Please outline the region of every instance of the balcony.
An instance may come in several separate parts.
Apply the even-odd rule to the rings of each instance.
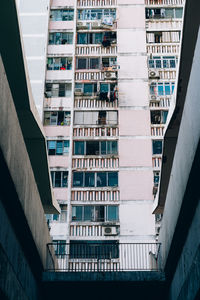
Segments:
[[[96,190],[79,190],[73,189],[71,193],[71,201],[73,202],[77,201],[78,202],[97,202],[101,203],[104,202],[109,203],[118,202],[120,199],[120,195],[119,190]]]
[[[87,55],[117,55],[117,47],[116,45],[112,45],[109,47],[104,47],[100,45],[84,45],[78,46],[77,44],[76,49],[76,53],[77,57],[78,55],[82,56]]]
[[[173,45],[168,43],[153,43],[151,44],[147,44],[147,53],[152,54],[164,54],[166,55],[171,54],[176,55],[174,54],[179,54],[180,48],[180,47],[179,43],[174,43]]]
[[[160,5],[165,6],[163,5],[178,6],[183,6],[185,2],[184,0],[145,0],[145,5],[156,5],[156,6]]]
[[[80,272],[117,272],[140,271],[160,271],[160,263],[159,259],[160,243],[118,243],[118,241],[96,243],[95,241],[87,243],[87,240],[83,243],[75,241],[71,241],[71,243],[51,243],[47,245],[47,254],[49,258],[47,264],[47,271]],[[56,256],[58,260],[58,264],[57,267],[51,259],[53,250],[53,249],[55,249]]]
[[[75,98],[74,102],[74,106],[75,108],[84,109],[91,108],[89,109],[104,108],[117,108],[118,106],[118,100],[115,100],[111,102],[102,100],[97,99],[99,98],[94,99],[94,97],[90,99],[83,99],[83,97],[80,99]]]
[[[101,81],[105,80],[109,80],[114,81],[112,80],[117,80],[117,72],[115,70],[107,72],[104,70],[100,70],[94,71],[88,70],[86,71],[76,71],[75,74],[75,80],[78,81],[89,81],[93,80],[97,81],[101,80]]]
[[[109,169],[118,168],[119,166],[119,159],[116,157],[106,157],[108,158],[96,157],[88,158],[84,157],[81,157],[77,158],[73,158],[72,161],[72,168],[77,169],[92,169]]]
[[[165,125],[151,125],[151,136],[156,137],[163,137]]]
[[[78,0],[77,3],[77,7],[94,7],[115,6],[117,5],[117,0]]]
[[[105,127],[81,127],[73,128],[73,137],[79,138],[78,137],[82,138],[84,137],[88,138],[95,137],[93,138],[106,137],[118,137],[119,133],[119,129],[116,127],[107,127],[103,126]]]
[[[174,19],[176,20],[169,19],[169,20],[151,19],[147,20],[146,21],[146,27],[147,31],[158,30],[158,31],[169,30],[181,30],[182,26],[182,20],[178,19],[180,20]]]

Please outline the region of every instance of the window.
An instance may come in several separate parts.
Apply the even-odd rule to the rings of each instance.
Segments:
[[[49,34],[49,45],[56,45],[73,44],[73,33],[59,32],[54,32]]]
[[[150,94],[153,95],[163,96],[166,95],[166,96],[168,95],[172,95],[174,90],[175,83],[173,82],[152,82],[150,86]]]
[[[55,244],[53,244],[56,256],[57,255],[65,255],[66,253],[66,242],[62,240],[53,240],[53,243]]]
[[[105,68],[111,67],[117,65],[117,58],[115,57],[102,57],[102,66]]]
[[[47,70],[72,70],[72,57],[59,57],[53,58],[55,57],[49,57],[47,60]]]
[[[100,92],[99,99],[102,100],[110,101],[111,102],[117,99],[118,98],[117,85],[116,83],[100,83]]]
[[[50,141],[48,139],[47,143],[48,155],[67,155],[69,152],[69,140],[66,140],[62,141],[58,140]]]
[[[60,204],[61,213],[59,214],[50,214],[46,215],[47,220],[48,224],[53,222],[56,223],[54,222],[66,223],[67,221],[67,205]]]
[[[70,241],[70,258],[73,259],[77,258],[86,259],[114,259],[119,258],[119,246],[118,241],[114,240],[109,240],[111,241]]]
[[[72,84],[70,83],[46,83],[45,88],[45,95],[47,98],[60,97],[71,97],[72,89]]]
[[[118,172],[75,172],[77,171],[73,172],[73,187],[117,187],[118,185]]]
[[[162,154],[162,141],[158,140],[153,140],[152,144],[153,148],[153,154]]]
[[[54,21],[72,21],[74,18],[74,10],[72,9],[59,9],[57,10],[51,10],[50,15],[51,20]]]
[[[86,142],[86,155],[99,155],[99,142],[97,141],[90,141]]]
[[[177,58],[173,56],[168,56],[160,57],[154,56],[153,58],[149,59],[148,64],[149,64],[149,68],[176,68],[177,60]]]
[[[92,96],[96,94],[97,92],[97,84],[95,83],[87,83],[83,84],[79,83],[75,83],[75,94],[77,90],[80,91],[80,90],[82,91],[84,95],[88,96]]]
[[[116,141],[100,141],[102,142],[96,141],[75,141],[74,144],[74,155],[117,155],[118,153],[118,142]]]
[[[68,111],[45,111],[44,114],[44,125],[56,125],[61,125],[61,126],[65,125],[69,126],[70,124],[71,117],[71,113]]]
[[[116,9],[86,9],[82,10],[78,10],[78,20],[100,20],[106,17],[110,17],[113,18],[113,21],[116,17]]]
[[[68,185],[68,171],[51,171],[52,186],[55,188],[61,187],[62,188],[67,187]]]
[[[77,44],[102,44],[102,45],[107,47],[111,45],[112,43],[116,43],[116,32],[108,31],[110,32],[104,32],[86,33],[77,33]]]
[[[154,186],[157,187],[158,187],[159,183],[160,176],[160,172],[156,172],[158,171],[154,172]]]
[[[164,31],[162,32],[148,32],[147,35],[147,43],[170,43],[174,42],[176,43],[180,42],[180,31]]]
[[[167,119],[168,111],[162,111],[160,110],[156,111],[158,110],[155,110],[151,111],[151,124],[165,124]]]
[[[74,124],[77,125],[114,125],[118,124],[118,116],[117,111],[102,111],[84,112],[80,112],[80,111],[74,113]]]
[[[151,8],[146,8],[146,19],[163,19],[167,19],[182,18],[183,13],[183,9],[181,8]]]
[[[90,206],[84,205],[86,206],[72,206],[72,221],[77,221],[81,222],[83,221],[98,222],[115,221],[115,222],[119,220],[118,206],[102,206],[104,205],[96,206]]]
[[[76,69],[99,69],[100,65],[99,62],[99,58],[77,58],[77,62],[76,67],[77,65]]]

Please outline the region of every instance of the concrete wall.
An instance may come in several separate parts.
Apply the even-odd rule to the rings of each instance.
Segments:
[[[196,152],[199,143],[200,133],[200,121],[199,116],[200,112],[199,97],[200,92],[199,79],[199,75],[200,64],[198,59],[200,51],[200,35],[199,33],[197,41],[190,78],[188,86],[185,104],[183,112],[177,144],[170,179],[160,234],[160,241],[162,244],[162,248],[163,266],[168,267],[166,264],[171,249],[173,240],[179,217],[183,214],[183,203],[187,185],[195,155],[200,154]],[[199,276],[188,278],[190,269],[195,262],[195,256],[198,257],[200,239],[199,241],[199,206],[198,206],[191,225],[188,229],[188,233],[186,241],[177,266],[170,290],[170,299],[194,299],[190,293],[180,294],[182,288],[186,283],[188,279],[194,278],[196,281]],[[194,295],[197,290],[194,282],[194,286],[189,286],[190,290]],[[189,201],[193,205],[193,199],[187,199],[189,206]],[[196,187],[198,191],[198,184],[195,180]],[[194,197],[198,197],[198,195],[194,195]],[[180,237],[182,237],[181,232],[180,233]]]
[[[50,0],[46,0],[42,1],[38,0],[30,1],[22,0],[18,0],[17,2],[19,13],[19,18],[21,25],[22,34],[24,43],[25,50],[25,54],[28,65],[28,69],[31,85],[33,95],[35,103],[39,113],[41,120],[42,120],[44,88],[46,65],[47,40],[48,36],[48,28],[49,16]]]
[[[7,80],[2,62],[1,60],[0,65],[0,102],[2,117],[1,115],[0,138],[0,147],[2,152],[16,190],[20,203],[20,205],[27,221],[27,225],[30,230],[42,263],[44,267],[46,263],[46,244],[51,241],[45,217],[43,208],[37,187],[29,158],[23,138],[20,127]],[[12,210],[12,204],[10,208]],[[17,226],[17,219],[16,224]]]
[[[152,153],[150,135],[150,115],[148,105],[148,78],[146,48],[145,19],[145,8],[144,1],[118,1],[118,11],[117,15],[118,19],[117,25],[118,61],[120,68],[118,75],[119,99],[119,161],[120,165],[119,174],[120,198],[121,199],[120,208],[120,237],[123,241],[130,240],[150,241],[154,240],[154,217],[151,211],[153,198],[152,193],[153,180],[152,163]]]

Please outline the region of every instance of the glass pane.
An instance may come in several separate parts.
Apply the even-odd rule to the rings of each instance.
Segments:
[[[106,147],[106,141],[102,141],[104,142],[101,142],[101,155],[106,155],[107,154]]]
[[[118,173],[116,172],[108,172],[108,186],[118,186]]]
[[[157,60],[155,61],[156,63],[156,68],[161,68],[161,60]]]
[[[95,174],[97,174],[97,187],[103,187],[107,186],[106,177],[106,172],[100,172]]]
[[[109,90],[109,84],[100,84],[100,92],[107,93]]]
[[[68,171],[63,171],[63,178],[62,183],[62,187],[67,187],[68,185]]]
[[[48,149],[55,149],[56,147],[56,141],[48,141]]]
[[[67,140],[65,141],[64,142],[63,154],[69,153],[69,141]]]
[[[77,44],[87,44],[87,34],[85,33],[78,33],[77,42]]]
[[[94,206],[84,206],[84,221],[93,221],[94,219]]]
[[[96,222],[101,222],[105,221],[105,215],[104,217],[105,211],[105,207],[103,206],[95,206],[95,218],[94,218]]]
[[[165,95],[170,95],[171,93],[170,88],[170,84],[169,83],[165,83]]]
[[[84,186],[87,187],[94,187],[95,185],[95,179],[94,181],[95,177],[95,173],[93,172],[89,172],[85,173],[85,182]]]
[[[54,187],[61,187],[61,175],[63,173],[58,171],[58,173],[56,170],[55,175],[55,183]]]
[[[90,69],[99,69],[99,58],[91,58],[90,61]]]
[[[99,155],[99,142],[97,141],[90,141],[86,142],[86,155]]]
[[[83,58],[79,59],[78,58],[77,69],[87,69],[87,59],[81,59]]]
[[[71,112],[67,111],[65,112],[64,113],[64,125],[70,126],[68,125],[70,125],[71,117]]]
[[[73,175],[73,186],[76,187],[83,187],[83,172],[74,172]]]
[[[93,91],[93,85],[91,84],[84,84],[84,94],[91,95],[92,95]]]
[[[63,141],[57,141],[56,154],[58,155],[62,155],[63,153]]]
[[[83,212],[83,207],[81,206],[73,206],[72,209],[72,220],[75,221],[82,221],[83,219],[82,210]]]
[[[117,145],[117,141],[108,141],[107,144],[107,154],[117,154],[118,152]]]
[[[75,142],[74,143],[74,155],[84,155],[84,142],[82,141],[79,142],[79,141]]]
[[[108,217],[108,221],[118,221],[118,206],[108,206],[107,208],[108,210],[108,214],[107,212]]]
[[[163,84],[158,84],[158,95],[164,95],[164,91]]]
[[[153,154],[162,154],[162,141],[153,141]]]
[[[183,9],[181,8],[175,8],[175,12],[176,18],[182,18],[183,13]]]

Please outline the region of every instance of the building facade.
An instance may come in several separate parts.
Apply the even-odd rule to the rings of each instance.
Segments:
[[[88,245],[94,243],[103,244],[107,243],[152,242],[156,240],[155,216],[152,214],[154,198],[156,194],[159,181],[162,155],[162,139],[176,80],[176,71],[180,48],[183,8],[183,0],[148,0],[144,1],[128,0],[53,0],[51,4],[49,23],[49,42],[47,52],[47,63],[43,119],[47,142],[50,168],[55,197],[61,207],[61,215],[47,215],[53,241],[60,243],[65,242],[73,244],[80,243]],[[160,214],[156,218],[159,222]]]

